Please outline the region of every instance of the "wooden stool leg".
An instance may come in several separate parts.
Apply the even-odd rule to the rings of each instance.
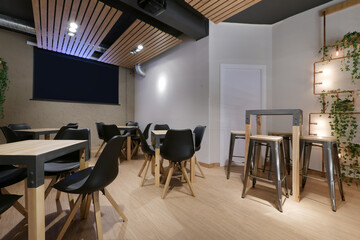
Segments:
[[[97,191],[92,193],[93,199],[94,209],[94,213],[96,222],[97,234],[97,238],[98,240],[102,240],[103,238],[103,234],[101,220],[101,216],[99,200],[99,191]]]
[[[273,168],[275,172],[275,182],[277,193],[279,207],[279,211],[282,212],[282,183],[281,179],[280,154],[280,147],[278,143],[273,143],[272,151],[273,159]]]
[[[166,184],[165,184],[162,196],[162,199],[164,199],[168,190],[171,179],[173,174],[174,168],[174,163],[171,162],[171,165],[168,167],[170,168],[169,173],[167,177]]]

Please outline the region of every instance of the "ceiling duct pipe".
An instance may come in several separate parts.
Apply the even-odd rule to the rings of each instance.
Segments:
[[[14,31],[27,34],[33,35],[35,36],[36,35],[36,31],[34,27],[33,27],[27,23],[18,19],[14,18],[4,15],[0,14],[0,27]],[[104,53],[104,52],[108,49],[100,46],[98,46],[96,50],[98,52]],[[31,45],[35,45],[33,44],[28,44]]]
[[[145,77],[146,75],[145,71],[143,70],[140,64],[135,64],[135,68],[136,74],[137,72],[140,76]]]

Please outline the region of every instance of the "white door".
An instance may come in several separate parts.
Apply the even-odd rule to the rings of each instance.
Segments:
[[[245,111],[252,109],[261,109],[264,105],[265,95],[265,66],[232,64],[222,64],[221,67],[220,94],[220,163],[221,166],[227,165],[228,159],[230,139],[230,130],[241,131],[245,131]],[[245,144],[245,140],[236,140],[234,151],[234,155],[240,156],[244,156]],[[256,132],[256,124],[252,124],[252,133]],[[232,160],[243,162],[245,160],[240,158],[236,158]]]

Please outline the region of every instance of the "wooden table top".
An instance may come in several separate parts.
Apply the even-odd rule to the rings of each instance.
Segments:
[[[134,129],[135,127],[135,129],[139,127],[137,126],[123,126],[119,125],[117,126],[120,130],[120,128],[125,129]]]
[[[36,156],[68,147],[73,145],[80,144],[88,140],[28,140],[26,141],[22,141],[0,145],[0,155],[2,156],[6,155],[7,156]]]
[[[152,133],[155,135],[165,135],[166,134],[168,130],[152,130]]]
[[[15,130],[13,131],[20,132],[36,133],[47,132],[54,132],[59,131],[59,128],[36,128],[32,129],[23,129]]]

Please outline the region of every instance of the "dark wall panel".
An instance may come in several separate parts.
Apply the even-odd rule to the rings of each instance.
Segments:
[[[71,101],[72,102],[96,103],[107,104],[118,104],[118,77],[119,71],[118,67],[90,60],[44,50],[34,47],[34,72],[33,99],[38,100]]]

